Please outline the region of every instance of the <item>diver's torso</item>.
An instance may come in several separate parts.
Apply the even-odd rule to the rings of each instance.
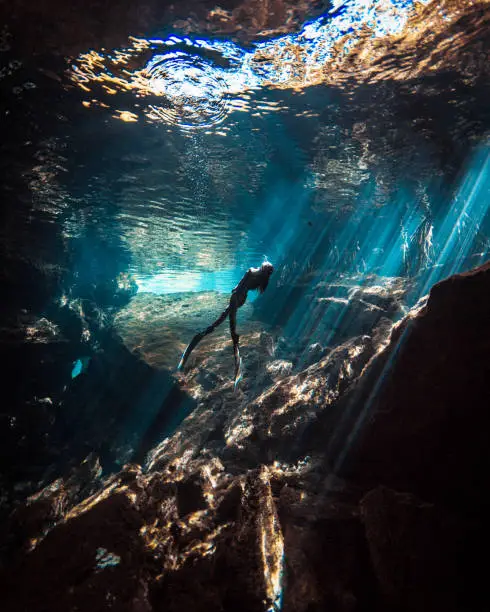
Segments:
[[[242,306],[246,300],[248,291],[253,290],[258,290],[261,284],[261,275],[258,273],[259,269],[250,268],[235,287],[232,291],[232,294],[235,295],[238,302],[238,306]]]

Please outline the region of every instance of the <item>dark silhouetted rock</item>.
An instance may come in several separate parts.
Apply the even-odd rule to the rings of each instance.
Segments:
[[[177,504],[179,515],[184,516],[192,512],[204,509],[207,505],[201,480],[197,475],[177,483]]]
[[[393,332],[389,346],[372,361],[354,393],[347,398],[346,411],[356,406],[360,438],[358,447],[351,458],[347,458],[341,470],[350,478],[371,485],[382,483],[397,490],[413,492],[425,500],[439,503],[471,515],[485,515],[488,508],[485,484],[490,463],[490,390],[488,384],[490,377],[490,362],[487,357],[490,349],[490,263],[468,273],[456,275],[437,284],[431,290],[427,305],[412,316],[407,317]]]
[[[384,487],[378,487],[367,494],[361,501],[361,512],[374,571],[386,600],[394,609],[406,611],[433,610],[464,610],[462,594],[457,591],[462,587],[458,579],[458,561],[463,535],[462,527],[434,505],[422,502],[412,495],[398,493]]]

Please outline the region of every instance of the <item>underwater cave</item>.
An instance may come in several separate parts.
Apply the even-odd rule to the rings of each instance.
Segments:
[[[488,608],[484,564],[489,506],[486,494],[490,456],[490,0],[486,0],[155,0],[0,1],[0,283],[0,342],[3,397],[0,408],[0,608],[6,612],[362,612],[480,612]]]

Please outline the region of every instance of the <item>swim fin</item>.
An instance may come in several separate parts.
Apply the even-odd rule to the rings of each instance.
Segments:
[[[205,336],[207,332],[200,332],[196,334],[182,355],[181,359],[177,367],[177,370],[182,370],[190,355],[193,350],[198,344]]]
[[[237,343],[234,348],[235,364],[235,370],[234,389],[235,392],[239,382],[243,379],[242,370],[242,360],[240,354],[239,347]]]

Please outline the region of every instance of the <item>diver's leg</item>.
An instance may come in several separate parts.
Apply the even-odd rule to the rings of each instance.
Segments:
[[[197,333],[189,344],[184,352],[177,368],[179,371],[183,368],[190,355],[193,350],[203,338],[207,335],[211,333],[225,320],[228,315],[230,310],[230,306],[228,306],[214,322],[207,328],[203,331]]]
[[[241,359],[239,349],[239,336],[236,332],[236,314],[238,306],[237,299],[235,295],[233,295],[230,301],[229,311],[229,315],[230,331],[233,343],[234,354],[235,364],[235,389],[242,377],[241,372]]]

